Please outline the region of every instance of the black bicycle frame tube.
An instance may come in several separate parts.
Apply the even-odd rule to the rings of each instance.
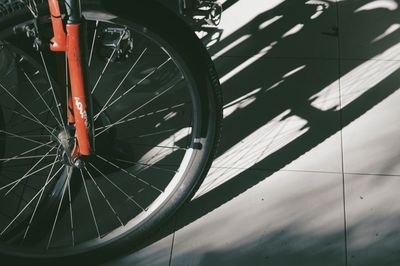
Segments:
[[[81,1],[79,0],[65,0],[65,5],[67,10],[68,18],[67,24],[78,24],[81,22],[82,16],[81,5]]]

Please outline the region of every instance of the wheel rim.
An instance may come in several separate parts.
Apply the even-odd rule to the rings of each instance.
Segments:
[[[96,153],[87,163],[83,171],[62,163],[60,139],[55,137],[66,130],[65,117],[57,88],[66,87],[54,81],[49,55],[44,53],[32,58],[20,47],[16,48],[13,42],[3,42],[3,47],[12,51],[17,73],[9,73],[0,78],[0,103],[3,114],[0,130],[4,151],[0,163],[0,210],[2,217],[0,227],[0,248],[8,252],[20,256],[49,257],[83,252],[98,247],[124,236],[144,224],[168,199],[187,176],[193,162],[200,157],[200,138],[201,104],[192,80],[186,68],[168,45],[150,32],[143,36],[144,29],[130,23],[124,23],[114,18],[113,23],[89,18],[89,71],[94,102]],[[131,52],[128,44],[120,57],[110,43],[119,46],[126,39],[128,31],[135,43]],[[1,207],[11,205],[11,195],[18,191],[19,202],[25,202],[17,207]],[[47,231],[39,237],[32,233],[33,229],[42,227],[47,224]],[[109,28],[125,32],[118,38],[107,34]],[[22,135],[21,128],[37,126],[29,135]],[[10,175],[11,168],[18,168],[22,173]],[[19,164],[12,165],[22,160],[27,166],[23,169]],[[40,216],[41,211],[43,216],[55,216],[48,221]],[[18,237],[10,237],[10,233],[16,230]],[[5,173],[12,181],[4,182]],[[15,141],[20,142],[21,150],[16,147]],[[43,138],[51,144],[33,138]],[[27,142],[40,148],[28,147]],[[6,84],[14,80],[19,84]],[[10,75],[16,75],[16,79],[10,79]],[[25,78],[22,86],[20,76]],[[36,65],[38,60],[43,66]],[[16,65],[23,62],[24,66]]]

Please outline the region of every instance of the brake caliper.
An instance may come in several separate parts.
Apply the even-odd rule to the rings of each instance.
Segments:
[[[126,60],[131,55],[133,50],[134,44],[132,35],[130,31],[125,28],[111,27],[107,27],[100,30],[100,33],[97,38],[98,38],[100,44],[98,50],[100,56],[108,61],[115,62]]]

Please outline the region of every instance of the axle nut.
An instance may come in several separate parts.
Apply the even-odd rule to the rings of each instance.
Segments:
[[[85,167],[85,163],[82,159],[78,159],[74,162],[74,166],[79,169],[83,169]]]

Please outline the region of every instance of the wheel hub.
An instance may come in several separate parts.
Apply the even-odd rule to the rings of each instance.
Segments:
[[[70,133],[64,130],[61,130],[57,135],[57,140],[61,145],[61,146],[58,150],[57,155],[59,160],[64,164],[68,166],[74,166],[74,162],[71,156],[71,154],[75,144],[75,138],[71,137]]]

